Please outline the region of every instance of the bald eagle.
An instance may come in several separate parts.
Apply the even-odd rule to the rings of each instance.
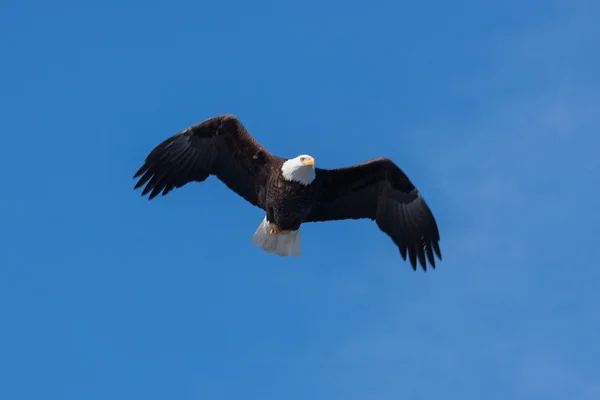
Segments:
[[[268,253],[274,253],[283,256],[300,256],[300,227],[302,223],[351,219],[370,219],[375,221],[380,230],[387,234],[397,246],[403,259],[409,258],[413,270],[417,269],[417,261],[426,270],[426,258],[435,269],[434,252],[441,261],[438,227],[430,209],[418,191],[401,169],[388,158],[379,158],[345,168],[331,169],[316,168],[314,158],[309,155],[302,155],[289,159],[278,157],[260,145],[249,133],[240,121],[233,115],[219,115],[189,127],[173,135],[154,148],[133,178],[139,178],[134,190],[145,185],[142,193],[152,199],[160,194],[164,195],[193,181],[202,182],[213,174],[230,189],[255,206],[265,211],[265,216],[250,240]]]

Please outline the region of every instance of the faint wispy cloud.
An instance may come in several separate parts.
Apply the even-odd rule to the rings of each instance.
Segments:
[[[600,146],[600,116],[600,81],[588,79],[586,59],[593,49],[592,40],[600,31],[589,13],[589,7],[600,8],[586,1],[578,12],[503,39],[494,51],[495,68],[463,83],[465,93],[476,94],[485,105],[476,113],[453,125],[421,127],[419,132],[434,161],[426,172],[431,188],[429,195],[439,206],[436,215],[441,224],[444,259],[437,271],[423,279],[408,278],[419,288],[427,287],[427,295],[408,299],[405,294],[385,290],[377,299],[384,303],[331,356],[343,366],[359,360],[375,367],[374,374],[401,375],[403,368],[412,368],[444,380],[442,387],[455,388],[447,379],[495,391],[497,397],[598,399],[600,386],[586,367],[593,356],[585,356],[594,340],[589,334],[574,344],[573,309],[579,310],[578,322],[594,332],[600,329],[600,320],[590,317],[600,304],[600,299],[590,280],[597,282],[600,274],[591,267],[584,269],[587,278],[577,279],[566,273],[573,262],[581,272],[588,260],[585,252],[593,249],[600,217],[594,211],[597,191],[592,182],[599,169],[597,150]],[[388,252],[378,260],[397,281],[398,255]],[[408,386],[424,396],[429,389],[410,382]],[[406,381],[390,386],[409,394]]]

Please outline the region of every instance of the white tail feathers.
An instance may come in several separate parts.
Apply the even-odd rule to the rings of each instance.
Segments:
[[[300,229],[295,231],[291,231],[287,234],[270,234],[269,231],[272,225],[266,220],[266,215],[262,222],[252,236],[251,241],[268,253],[274,253],[283,256],[300,256]]]

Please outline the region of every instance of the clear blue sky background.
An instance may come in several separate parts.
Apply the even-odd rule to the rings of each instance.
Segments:
[[[49,2],[5,0],[0,4],[0,137],[2,184],[0,199],[0,399],[289,399],[600,399],[599,333],[598,188],[600,172],[600,77],[598,1],[404,2],[146,1]],[[414,272],[372,222],[340,222],[303,227],[303,257],[286,259],[264,253],[249,240],[264,215],[214,180],[189,186],[150,202],[133,191],[133,175],[154,145],[187,126],[220,113],[235,113],[264,146],[284,157],[310,152],[321,167],[332,168],[386,155],[402,167],[425,196],[440,223],[444,260],[435,271]]]

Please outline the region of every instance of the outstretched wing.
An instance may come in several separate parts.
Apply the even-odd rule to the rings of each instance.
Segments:
[[[277,158],[258,143],[247,131],[239,120],[231,115],[221,115],[206,120],[188,128],[170,137],[154,148],[147,157],[144,164],[135,174],[134,178],[141,177],[135,186],[135,190],[146,184],[141,196],[150,193],[149,200],[160,194],[165,195],[172,190],[193,181],[202,182],[213,174],[232,190],[252,204],[265,209],[266,184],[268,179],[270,164]]]
[[[321,185],[321,193],[318,203],[305,222],[368,218],[375,221],[379,228],[389,236],[398,247],[403,259],[406,260],[407,252],[413,269],[416,270],[417,258],[423,270],[426,270],[426,256],[432,268],[435,268],[434,252],[440,260],[439,235],[437,224],[428,206],[418,191],[401,169],[389,159],[379,158],[364,163],[344,168],[330,170],[317,168],[316,177],[317,183]]]

